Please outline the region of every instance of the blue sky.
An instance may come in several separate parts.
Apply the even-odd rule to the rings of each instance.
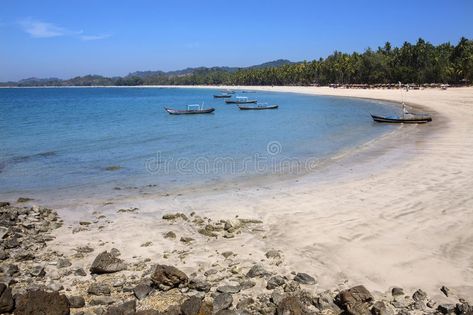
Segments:
[[[197,66],[246,66],[282,58],[297,61],[324,57],[336,50],[347,52],[361,51],[368,47],[376,48],[388,40],[394,45],[399,45],[406,41],[414,42],[421,37],[435,44],[449,41],[455,44],[461,36],[473,38],[473,0],[416,1],[348,0],[329,1],[303,0],[281,1],[277,0],[227,1],[223,0],[125,1],[85,0],[56,1],[44,0],[38,1],[0,0],[0,81],[15,80],[30,77],[53,77],[66,78],[93,73],[109,76],[122,75],[138,70],[171,70]]]

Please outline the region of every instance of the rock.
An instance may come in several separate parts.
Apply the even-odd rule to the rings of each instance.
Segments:
[[[150,241],[148,241],[140,245],[140,247],[148,247],[152,245],[153,243]]]
[[[176,213],[172,214],[167,214],[163,215],[162,219],[167,220],[171,220],[182,219],[186,221],[188,221],[188,219],[186,215],[182,213]]]
[[[17,199],[17,203],[23,203],[31,201],[35,200],[34,199],[25,197],[21,197]]]
[[[214,268],[207,270],[204,272],[205,273],[203,274],[207,277],[211,275],[217,274],[218,272],[218,270]]]
[[[203,228],[204,229],[200,229],[199,228],[198,233],[203,235],[209,237],[217,238],[218,236],[218,234],[207,229]]]
[[[473,306],[468,304],[467,302],[460,299],[460,302],[462,303],[457,303],[455,307],[455,313],[459,315],[472,315],[473,313]]]
[[[363,286],[359,285],[346,290],[341,291],[335,298],[335,303],[349,314],[356,315],[367,314],[371,313],[369,311],[370,304],[373,300],[373,297],[369,291]]]
[[[79,296],[69,296],[68,299],[69,303],[71,308],[81,308],[85,306],[85,300],[83,297]]]
[[[315,279],[311,276],[305,273],[299,273],[294,277],[294,281],[298,282],[302,284],[313,285],[316,283]]]
[[[266,252],[265,256],[269,259],[277,259],[281,258],[281,254],[280,251],[276,250],[268,250],[270,251]]]
[[[18,296],[16,300],[16,304],[15,315],[28,315],[37,314],[60,315],[70,315],[70,309],[69,302],[65,295],[62,295],[57,292],[48,293],[48,292],[37,290],[35,291],[29,291],[26,293]]]
[[[455,305],[451,304],[440,304],[437,308],[437,310],[443,314],[454,314],[455,309]]]
[[[239,282],[241,289],[242,290],[246,290],[251,288],[255,286],[256,284],[257,283],[253,281],[248,279],[246,279],[239,281]]]
[[[226,286],[221,286],[217,288],[217,291],[221,293],[225,293],[234,294],[240,292],[241,288],[239,285],[234,286],[228,285],[224,285]]]
[[[444,286],[442,286],[440,290],[443,294],[444,292],[444,294],[447,298],[449,295],[449,291],[450,291],[448,287]]]
[[[121,254],[119,250],[115,248],[113,248],[110,250],[110,254],[114,257],[119,257]]]
[[[8,233],[9,229],[7,227],[1,226],[0,227],[0,240],[4,238],[5,238],[5,237]]]
[[[251,305],[255,303],[255,300],[253,298],[249,297],[250,298],[244,298],[240,299],[236,307],[237,310],[242,310],[246,309]]]
[[[414,301],[422,301],[427,299],[427,294],[422,290],[420,289],[418,290],[414,293],[412,297]]]
[[[229,308],[232,304],[233,302],[233,298],[231,294],[227,293],[221,293],[215,297],[213,303],[213,311],[216,312]]]
[[[298,298],[293,296],[289,296],[284,298],[279,302],[276,310],[276,314],[279,315],[300,315],[304,314],[304,312],[302,304]]]
[[[2,283],[0,283],[0,314],[5,313],[7,313],[11,312],[14,308],[15,303],[12,294],[11,288],[9,288],[6,284]]]
[[[164,234],[164,238],[169,239],[174,239],[176,238],[176,234],[174,232],[170,231]]]
[[[266,288],[269,290],[272,290],[276,288],[285,284],[285,279],[281,276],[272,276],[267,282]]]
[[[29,272],[31,276],[36,277],[43,277],[46,273],[43,266],[37,265],[35,266],[33,266]]]
[[[74,275],[79,276],[87,276],[87,274],[83,268],[79,268],[74,271]]]
[[[383,301],[376,301],[371,309],[371,314],[376,315],[393,315],[395,314],[394,310],[390,307]]]
[[[195,279],[190,280],[188,287],[191,289],[193,289],[199,291],[206,292],[210,291],[211,287],[210,283],[209,283],[203,279],[197,278],[193,278]]]
[[[221,254],[224,258],[228,259],[227,258],[234,255],[235,255],[232,251],[226,251]]]
[[[151,277],[151,282],[159,288],[165,290],[176,287],[182,287],[188,284],[188,278],[186,274],[178,269],[172,266],[162,265],[158,265],[155,270]]]
[[[236,315],[240,314],[238,313],[233,310],[225,309],[226,310],[221,310],[215,313],[215,315]]]
[[[64,268],[68,267],[72,265],[70,261],[68,259],[64,258],[59,258],[57,264],[57,268]]]
[[[92,298],[89,303],[91,306],[104,305],[110,305],[114,303],[115,301],[112,297],[108,296],[99,296]]]
[[[125,302],[120,305],[111,307],[106,311],[105,315],[135,315],[136,313],[136,302],[135,300],[132,300]]]
[[[331,294],[328,292],[323,292],[317,297],[313,300],[313,302],[314,306],[318,308],[319,310],[323,311],[327,310],[332,312],[332,314],[338,314],[342,312],[338,306],[333,302],[333,298]]]
[[[90,268],[90,272],[93,274],[99,274],[112,273],[127,269],[123,261],[110,253],[106,251],[104,251],[97,256],[93,262]]]
[[[0,260],[2,260],[2,261],[7,259],[9,257],[8,253],[4,250],[0,248]]]
[[[184,243],[189,243],[193,241],[194,241],[194,239],[190,237],[182,237],[181,236],[180,241]]]
[[[98,295],[96,296],[103,295],[110,295],[111,293],[110,287],[108,285],[101,283],[91,283],[89,287],[87,293],[93,295]]]
[[[192,296],[186,300],[181,306],[181,311],[182,315],[198,315],[202,305],[202,299],[199,299],[201,298],[194,296]]]
[[[0,208],[10,206],[10,202],[0,202]]]
[[[54,282],[54,283],[49,284],[48,286],[49,290],[54,291],[60,291],[64,289],[63,285],[59,283]]]
[[[404,293],[403,289],[398,287],[394,287],[391,292],[393,297],[404,295]]]
[[[133,287],[133,292],[136,298],[140,300],[146,297],[152,290],[152,288],[148,285],[143,283],[138,285],[134,288]]]
[[[248,272],[246,275],[248,277],[252,278],[257,277],[261,277],[269,275],[270,273],[265,270],[261,265],[254,265]]]

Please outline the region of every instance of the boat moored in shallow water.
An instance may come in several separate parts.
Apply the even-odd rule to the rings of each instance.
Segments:
[[[432,121],[432,119],[430,115],[426,114],[417,114],[409,113],[401,116],[379,116],[371,114],[371,118],[372,117],[374,121],[384,123],[408,123],[415,124],[426,123]]]
[[[269,105],[266,103],[265,105],[264,103],[262,104],[252,106],[238,105],[239,109],[242,110],[265,110],[276,109],[280,106],[276,105]]]
[[[213,108],[208,108],[204,109],[204,104],[201,105],[197,104],[190,104],[192,105],[187,105],[187,109],[185,110],[180,110],[169,108],[164,108],[169,114],[174,115],[197,114],[209,114],[215,111],[215,109]]]
[[[237,96],[235,99],[231,99],[225,100],[225,103],[230,104],[253,104],[257,103],[257,100],[252,99],[248,99],[248,97]]]

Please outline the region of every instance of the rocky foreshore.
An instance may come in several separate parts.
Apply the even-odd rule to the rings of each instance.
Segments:
[[[159,314],[276,314],[280,315],[319,314],[473,314],[472,301],[445,286],[438,289],[446,298],[437,302],[420,289],[407,293],[401,288],[387,288],[386,293],[372,292],[362,285],[325,291],[318,288],[316,275],[310,275],[301,271],[284,272],[277,268],[284,264],[284,253],[276,249],[267,251],[264,258],[251,261],[240,259],[230,246],[211,262],[211,268],[199,268],[187,273],[182,271],[186,256],[203,240],[232,239],[248,233],[257,233],[261,231],[261,220],[234,218],[227,220],[214,220],[194,214],[174,213],[165,214],[162,218],[171,228],[161,236],[166,239],[187,246],[189,250],[178,250],[164,253],[154,261],[149,258],[141,259],[138,255],[132,262],[121,258],[120,249],[112,248],[105,250],[86,245],[76,248],[74,255],[67,255],[48,245],[54,238],[54,232],[64,224],[54,210],[41,207],[14,206],[7,202],[0,202],[0,314],[115,314],[119,315],[138,314],[144,315]],[[82,221],[69,233],[77,233],[89,230],[97,223]],[[165,261],[170,254],[178,257],[183,264],[170,264]],[[136,212],[137,208],[119,209],[119,213]],[[151,241],[140,245],[146,247],[152,245]],[[89,256],[91,263],[83,264]],[[186,232],[178,235],[181,230]]]

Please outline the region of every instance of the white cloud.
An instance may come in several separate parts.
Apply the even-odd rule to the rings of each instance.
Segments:
[[[54,24],[36,20],[30,19],[32,18],[28,18],[22,20],[19,22],[25,32],[31,36],[35,38],[46,38],[63,36],[70,32],[64,28],[54,25]]]
[[[107,34],[104,34],[100,35],[81,35],[80,38],[81,40],[86,41],[92,41],[104,39],[108,38],[112,35]]]
[[[31,18],[25,18],[27,19],[20,20],[19,23],[23,30],[24,31],[34,38],[47,38],[65,36],[69,36],[78,38],[84,41],[89,41],[105,39],[111,36],[107,34],[93,35],[83,35],[84,31],[73,31],[63,27],[51,23],[33,19]]]

